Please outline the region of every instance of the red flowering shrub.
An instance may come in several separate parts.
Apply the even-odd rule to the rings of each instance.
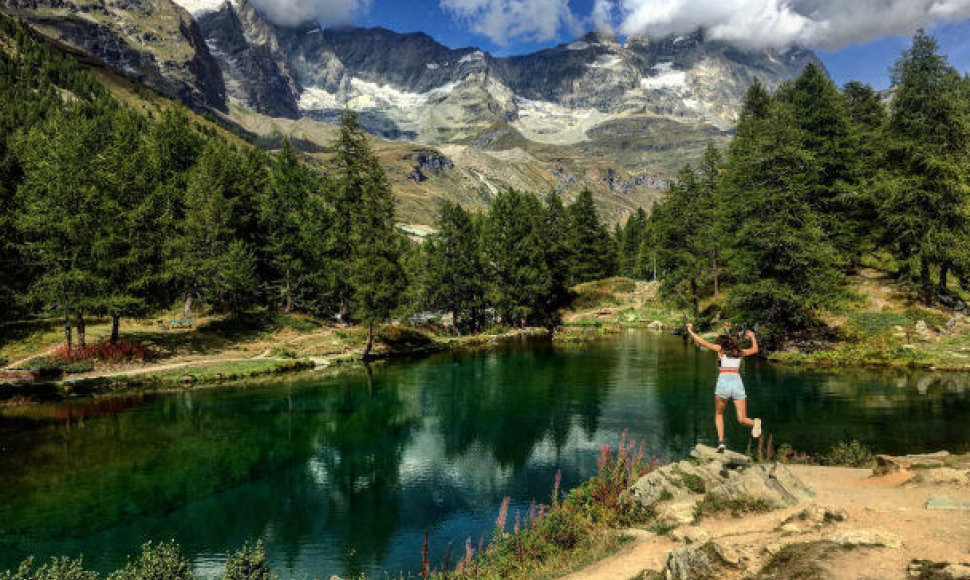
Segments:
[[[94,360],[110,363],[142,361],[149,359],[150,352],[145,346],[139,343],[125,340],[120,340],[113,344],[108,339],[94,344],[68,349],[66,345],[59,346],[49,358],[51,362],[63,364]]]

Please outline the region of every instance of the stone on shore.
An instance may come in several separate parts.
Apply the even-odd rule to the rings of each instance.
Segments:
[[[926,509],[937,510],[970,510],[970,502],[961,502],[949,496],[930,496],[925,505]]]
[[[665,580],[695,580],[708,577],[714,573],[710,560],[702,550],[691,547],[683,547],[672,550],[668,555],[664,574]]]
[[[827,540],[840,545],[870,547],[880,547],[897,548],[902,545],[902,541],[898,535],[879,530],[856,530],[833,534],[827,537]]]
[[[748,457],[732,452],[718,453],[711,447],[699,445],[691,453],[692,459],[664,466],[649,473],[636,482],[630,490],[633,499],[644,506],[654,506],[659,502],[670,501],[659,513],[666,519],[677,524],[689,524],[693,519],[694,506],[707,494],[715,495],[724,500],[748,500],[761,501],[770,509],[779,509],[793,506],[812,498],[815,494],[783,464],[753,464]]]

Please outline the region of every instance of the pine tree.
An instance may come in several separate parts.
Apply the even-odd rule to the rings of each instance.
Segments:
[[[887,121],[886,109],[879,96],[870,86],[857,82],[848,82],[842,90],[854,146],[856,150],[859,190],[856,199],[852,221],[856,227],[855,237],[859,246],[858,251],[863,254],[872,250],[881,238],[885,238],[885,232],[881,231],[881,223],[878,212],[878,200],[875,193],[878,189],[878,182],[881,177],[886,148],[885,135],[885,125]]]
[[[163,306],[165,294],[162,290],[164,279],[162,263],[165,234],[161,221],[163,210],[155,198],[156,186],[150,169],[142,162],[147,154],[147,144],[144,136],[147,128],[145,121],[131,110],[119,108],[111,117],[111,125],[98,168],[104,175],[102,183],[106,190],[111,218],[105,222],[105,237],[98,267],[107,284],[100,309],[112,318],[110,342],[115,344],[119,337],[119,325],[121,316],[143,316]]]
[[[713,142],[708,142],[698,170],[698,184],[699,190],[698,211],[700,223],[701,246],[706,249],[710,257],[710,278],[712,285],[712,294],[717,297],[720,292],[720,273],[721,263],[727,258],[730,245],[727,234],[728,225],[725,220],[723,203],[721,197],[721,175],[723,158],[720,151]]]
[[[218,293],[224,302],[229,306],[231,315],[237,318],[244,310],[252,305],[255,299],[255,290],[258,284],[256,270],[256,259],[254,254],[242,240],[234,240],[229,243],[224,259],[219,262],[216,282]]]
[[[566,209],[558,192],[552,191],[545,198],[539,236],[544,240],[543,247],[544,260],[549,283],[539,318],[550,331],[560,324],[559,310],[571,303],[572,295],[569,289],[570,268],[572,264],[572,256],[568,241],[563,236],[563,232],[569,232],[569,219]]]
[[[365,188],[371,187],[373,168],[367,163],[372,155],[366,134],[360,126],[355,112],[348,110],[341,116],[339,137],[335,145],[335,183],[329,200],[334,210],[334,242],[332,254],[335,264],[333,283],[335,294],[340,306],[339,317],[347,322],[353,295],[353,289],[350,279],[354,250],[352,239],[355,215],[359,210]]]
[[[644,239],[647,219],[646,211],[639,207],[629,218],[625,226],[622,230],[620,247],[619,270],[620,275],[633,278],[638,276],[637,264],[639,256],[639,251]]]
[[[183,210],[184,218],[178,221],[178,233],[172,237],[168,246],[167,270],[175,281],[184,288],[187,299],[184,315],[189,316],[194,298],[206,298],[215,303],[222,301],[221,287],[219,283],[219,272],[223,269],[230,243],[236,237],[233,228],[233,203],[238,195],[240,156],[224,142],[212,139],[206,146],[197,164],[188,174]]]
[[[605,278],[614,274],[616,270],[616,255],[615,242],[601,222],[593,201],[592,192],[585,187],[568,209],[569,223],[568,235],[569,249],[572,261],[570,283],[575,284]]]
[[[283,302],[284,312],[289,313],[293,311],[297,297],[301,293],[302,279],[309,270],[312,263],[312,250],[321,248],[307,248],[304,225],[313,191],[317,186],[315,177],[300,162],[287,139],[281,152],[271,161],[268,185],[261,201],[261,222],[265,237],[264,251]]]
[[[348,113],[342,122],[341,136],[338,142],[338,174],[336,184],[336,224],[343,227],[341,220],[349,218],[350,234],[349,240],[350,260],[349,280],[353,293],[354,315],[367,325],[368,333],[363,358],[368,360],[373,344],[373,326],[390,318],[392,312],[401,304],[407,282],[401,260],[407,239],[395,227],[395,201],[390,184],[377,158],[371,150],[353,114]]]
[[[671,184],[663,201],[655,207],[651,217],[654,239],[658,250],[657,261],[663,275],[661,289],[665,295],[686,306],[690,306],[695,318],[699,315],[699,304],[705,272],[709,262],[709,243],[706,230],[706,217],[702,210],[707,204],[695,170],[686,164],[679,173],[676,181]]]
[[[725,204],[732,226],[732,252],[730,266],[735,283],[729,303],[747,325],[759,324],[780,340],[789,332],[807,329],[817,324],[819,310],[833,304],[840,294],[843,279],[838,255],[820,226],[820,220],[808,200],[816,171],[814,156],[802,147],[804,138],[789,104],[779,101],[771,101],[764,117],[752,114],[744,116],[730,149],[724,178]]]
[[[962,79],[939,53],[936,40],[921,31],[914,36],[912,45],[894,65],[892,77],[895,92],[889,124],[885,176],[880,186],[882,220],[889,243],[900,260],[918,262],[921,290],[925,300],[932,300],[931,267],[939,266],[939,286],[945,289],[948,272],[954,266],[965,262],[970,191],[967,182],[968,149],[970,134],[966,121],[968,103],[962,96]]]
[[[491,281],[488,296],[502,322],[515,326],[523,325],[531,318],[544,318],[547,312],[552,285],[552,277],[548,268],[544,249],[542,205],[535,196],[510,189],[500,192],[492,201],[483,232],[483,240],[489,265],[488,274]]]
[[[802,139],[802,147],[813,157],[815,170],[808,184],[807,200],[820,219],[822,229],[842,254],[856,258],[859,254],[858,228],[851,219],[856,213],[858,193],[858,175],[857,154],[843,97],[824,71],[814,64],[809,64],[795,81],[777,93],[777,98],[790,104]]]
[[[478,234],[468,213],[458,205],[447,201],[441,205],[436,222],[436,232],[427,239],[424,245],[427,256],[426,271],[424,283],[427,308],[435,310],[443,310],[452,312],[455,329],[476,332],[481,324],[485,310],[485,291],[484,268]]]
[[[37,273],[29,292],[29,298],[38,302],[49,312],[64,316],[65,342],[71,348],[71,319],[76,319],[79,345],[85,346],[85,314],[96,310],[105,291],[106,282],[98,266],[105,236],[103,230],[111,213],[99,173],[91,169],[91,154],[99,149],[103,140],[103,129],[96,120],[87,119],[76,105],[54,113],[49,119],[26,135],[20,151],[25,177],[18,190],[20,212],[15,221],[25,242],[23,251]]]

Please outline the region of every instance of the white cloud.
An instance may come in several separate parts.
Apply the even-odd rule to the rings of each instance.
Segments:
[[[920,27],[928,27],[943,21],[960,21],[970,18],[970,0],[598,0],[604,2],[612,1],[619,9],[622,33],[662,36],[685,34],[702,27],[710,38],[722,40],[744,48],[787,47],[795,45],[825,49],[837,49],[853,43],[861,43],[889,35],[908,35]]]
[[[614,5],[612,0],[595,0],[591,19],[594,26],[597,31],[606,32],[613,32]]]
[[[356,16],[370,8],[371,0],[250,0],[251,4],[264,16],[275,23],[286,26],[293,26],[307,22],[318,21],[329,26],[351,24]]]
[[[496,43],[504,45],[514,41],[534,41],[538,42],[555,40],[563,29],[574,35],[582,34],[582,23],[571,11],[568,0],[439,0],[441,7],[457,19],[467,23],[472,31],[485,35]]]

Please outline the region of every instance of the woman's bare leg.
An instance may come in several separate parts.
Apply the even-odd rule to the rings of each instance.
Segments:
[[[728,400],[727,399],[715,396],[715,422],[719,443],[724,442],[724,413],[727,407]]]
[[[754,425],[754,421],[746,416],[746,399],[739,400],[734,400],[734,404],[736,411],[737,419],[740,424],[748,427],[752,427]]]

